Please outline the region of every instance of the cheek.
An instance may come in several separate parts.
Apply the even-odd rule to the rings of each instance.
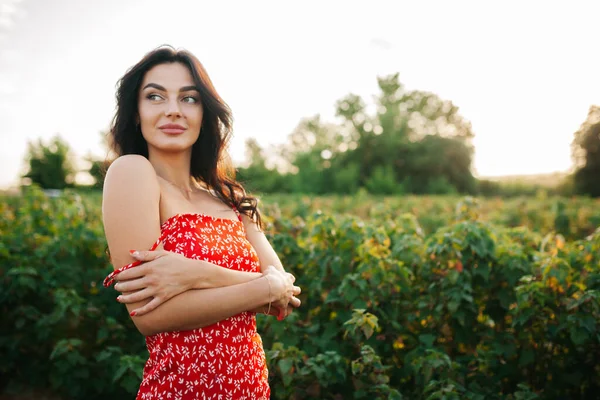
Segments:
[[[155,117],[155,112],[153,112],[152,107],[145,106],[144,104],[140,104],[138,108],[139,112],[140,120],[141,125],[146,125],[152,122]]]
[[[192,106],[190,106],[186,111],[187,118],[193,120],[193,121],[197,121],[202,119],[203,111],[202,107]]]
[[[199,128],[202,124],[203,116],[203,109],[200,107],[201,108],[197,109],[194,115],[195,115],[195,121]]]

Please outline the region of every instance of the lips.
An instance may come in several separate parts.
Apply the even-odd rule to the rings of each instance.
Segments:
[[[173,135],[177,135],[183,133],[187,129],[183,126],[176,124],[165,124],[165,125],[158,126],[160,130],[167,134]]]

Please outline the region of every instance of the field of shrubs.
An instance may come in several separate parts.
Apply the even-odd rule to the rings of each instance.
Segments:
[[[600,390],[600,202],[592,199],[531,197],[506,200],[451,197],[372,197],[361,193],[350,197],[269,196],[262,199],[268,235],[288,271],[294,273],[302,290],[303,307],[283,322],[260,315],[256,316],[268,359],[273,399],[594,399]],[[102,278],[111,271],[101,224],[100,196],[66,192],[56,199],[33,188],[21,196],[0,198],[0,355],[0,394],[39,392],[65,399],[134,399],[147,353],[143,339],[130,321],[125,307],[115,301],[116,292],[102,287]]]

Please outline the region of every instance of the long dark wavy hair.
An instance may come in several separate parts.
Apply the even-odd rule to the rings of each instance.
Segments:
[[[235,180],[235,171],[226,148],[231,136],[232,120],[230,108],[218,94],[204,67],[194,55],[185,50],[177,50],[170,46],[160,46],[147,54],[118,81],[116,97],[117,103],[116,112],[110,127],[109,133],[112,150],[118,155],[137,154],[148,158],[148,146],[135,120],[138,113],[138,95],[145,73],[156,65],[168,63],[180,63],[188,68],[199,92],[204,111],[200,134],[197,141],[193,144],[190,169],[193,178],[205,184],[208,189],[212,189],[221,200],[251,218],[262,228],[262,223],[257,199],[247,194],[241,184]]]

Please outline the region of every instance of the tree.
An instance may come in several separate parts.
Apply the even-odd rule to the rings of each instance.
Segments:
[[[368,191],[373,194],[378,194],[389,195],[402,193],[403,189],[402,186],[397,183],[391,165],[387,165],[385,166],[379,166],[374,169],[373,173],[366,182],[365,185]]]
[[[293,192],[321,194],[330,193],[354,193],[361,187],[375,193],[387,194],[408,192],[423,193],[476,192],[476,181],[471,172],[473,153],[471,124],[460,115],[456,106],[432,93],[420,91],[407,91],[400,82],[398,73],[378,79],[380,91],[371,107],[359,96],[350,93],[336,103],[336,114],[341,120],[335,123],[322,121],[319,115],[301,120],[278,155],[289,163],[287,170],[291,172],[285,181]],[[265,155],[256,143],[248,142],[247,147],[250,166],[246,172],[255,177],[255,182],[264,192],[268,186],[266,177],[259,182],[261,169],[254,166],[265,164]]]
[[[93,177],[94,181],[93,187],[97,189],[101,189],[103,187],[103,183],[108,169],[110,167],[111,161],[107,160],[100,160],[89,157],[87,161],[91,163],[88,173]]]
[[[72,184],[74,177],[74,171],[70,157],[70,147],[59,135],[55,135],[46,146],[40,138],[36,143],[28,142],[28,149],[26,155],[26,161],[29,165],[29,170],[23,177],[28,178],[34,183],[45,189],[62,189]]]
[[[276,192],[290,192],[291,188],[288,176],[280,174],[278,170],[274,167],[268,167],[265,155],[266,151],[260,146],[256,139],[250,138],[245,141],[247,166],[237,168],[236,178],[245,185],[246,189],[251,192],[273,193]],[[274,161],[272,158],[268,161]],[[271,155],[275,156],[272,151]]]
[[[600,106],[591,106],[587,118],[575,134],[572,143],[572,155],[575,165],[576,170],[573,176],[573,183],[575,192],[579,194],[586,194],[595,197],[600,197]]]
[[[459,138],[468,141],[474,137],[470,123],[458,113],[458,108],[450,101],[441,99],[435,94],[423,91],[406,91],[404,87],[399,80],[399,73],[378,78],[378,84],[381,90],[381,94],[377,101],[378,108],[377,119],[384,132],[388,132],[397,137],[407,138],[412,141],[417,141],[428,135],[435,135],[443,137]]]
[[[460,115],[457,108],[452,102],[440,99],[436,94],[420,91],[407,91],[399,80],[398,73],[377,79],[381,92],[376,100],[376,113],[368,114],[365,102],[358,96],[351,94],[337,102],[337,115],[343,118],[346,126],[355,132],[348,136],[356,138],[357,145],[356,150],[348,154],[348,161],[360,165],[360,178],[362,187],[374,174],[374,170],[379,167],[393,166],[393,169],[385,168],[386,174],[394,173],[388,180],[406,183],[404,188],[419,193],[428,193],[433,181],[437,192],[443,186],[439,182],[447,182],[446,186],[450,191],[475,192],[475,180],[471,171],[473,153],[471,124]],[[383,170],[379,169],[379,176]]]
[[[86,156],[86,161],[90,163],[90,167],[88,172],[94,180],[93,187],[99,189],[103,188],[103,185],[106,173],[112,162],[117,156],[112,152],[109,132],[100,131],[100,139],[101,147],[106,151],[107,155],[105,159],[99,159],[91,155]]]

